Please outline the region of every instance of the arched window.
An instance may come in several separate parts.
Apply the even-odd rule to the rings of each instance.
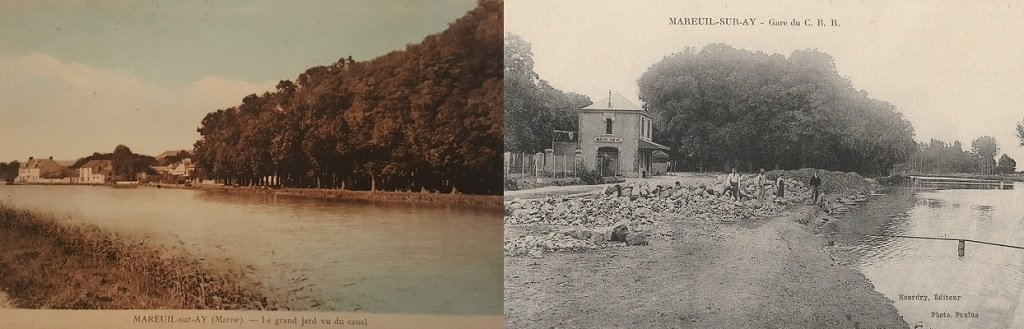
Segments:
[[[613,134],[612,126],[613,128],[613,122],[611,118],[607,118],[605,119],[606,129],[606,134],[610,134],[609,135]]]

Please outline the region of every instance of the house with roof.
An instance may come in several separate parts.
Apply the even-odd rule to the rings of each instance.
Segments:
[[[15,179],[15,183],[23,183],[27,184],[38,183],[58,183],[60,179],[64,178],[63,174],[66,168],[51,158],[47,159],[36,159],[30,156],[29,160],[22,164],[19,170],[19,174]]]
[[[190,158],[185,158],[180,161],[176,163],[170,165],[168,173],[175,176],[184,177],[191,177],[195,169],[195,165]]]
[[[181,149],[179,150],[171,150],[163,152],[159,154],[154,157],[160,165],[169,165],[175,162],[177,162],[184,158],[191,157],[192,155],[192,150]]]
[[[651,137],[654,121],[652,115],[618,93],[609,92],[609,96],[596,102],[591,105],[578,110],[579,150],[582,154],[583,164],[587,170],[597,170],[604,176],[644,177],[662,171],[655,167],[655,151],[662,151],[659,156],[670,148],[654,142]]]
[[[112,164],[111,160],[91,160],[83,164],[79,169],[79,174],[77,182],[81,184],[102,184],[106,183],[112,172]]]

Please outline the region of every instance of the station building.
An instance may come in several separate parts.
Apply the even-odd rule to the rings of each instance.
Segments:
[[[653,117],[648,113],[618,93],[609,93],[608,97],[578,110],[579,146],[583,164],[586,170],[598,170],[605,176],[620,175],[626,177],[645,177],[662,170],[656,164],[656,156],[663,156],[669,148],[652,141]]]

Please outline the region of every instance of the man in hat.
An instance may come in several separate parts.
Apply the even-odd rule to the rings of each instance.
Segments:
[[[818,199],[820,195],[820,186],[822,181],[818,174],[818,170],[815,170],[813,175],[810,180],[809,185],[811,186],[812,198],[812,204],[818,204]]]

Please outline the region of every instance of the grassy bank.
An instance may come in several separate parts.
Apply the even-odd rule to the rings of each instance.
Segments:
[[[272,189],[266,188],[237,187],[202,185],[197,185],[193,189],[234,193],[255,193],[342,200],[373,202],[393,202],[473,206],[500,207],[503,203],[503,196],[435,193],[405,192],[371,191],[337,190],[331,189],[313,189],[291,188]]]
[[[14,305],[23,308],[91,309],[280,309],[277,302],[260,291],[260,286],[246,278],[244,274],[230,269],[215,269],[204,266],[181,250],[170,250],[104,231],[94,226],[59,223],[52,218],[29,212],[11,209],[0,204],[0,241],[4,242],[0,252],[0,285],[8,294]]]

